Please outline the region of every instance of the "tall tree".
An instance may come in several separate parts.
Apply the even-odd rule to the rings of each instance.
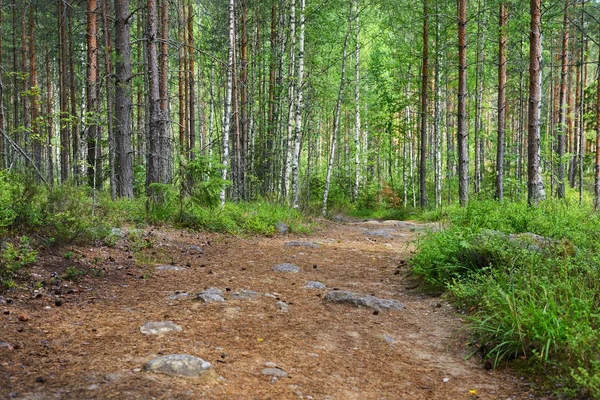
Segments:
[[[87,0],[87,73],[86,96],[86,109],[88,114],[87,123],[87,171],[88,185],[97,188],[101,180],[96,172],[101,169],[101,165],[99,161],[100,139],[98,123],[97,90],[98,69],[97,20],[97,13],[98,7],[97,0]]]
[[[541,66],[542,51],[541,38],[541,0],[530,0],[530,39],[529,90],[528,131],[528,203],[532,206],[545,199],[545,191],[540,169],[540,126],[541,92],[542,75]]]
[[[156,43],[158,38],[157,33],[157,7],[156,0],[147,0],[147,22],[146,37],[148,89],[149,125],[146,166],[146,191],[149,196],[153,194],[151,187],[152,184],[161,182],[160,177],[160,136],[163,130],[162,125],[163,121],[159,85],[159,69]]]
[[[298,43],[298,60],[297,83],[297,95],[295,111],[295,128],[293,142],[292,169],[292,208],[299,208],[299,163],[301,142],[302,124],[304,72],[304,62],[305,56],[304,52],[305,46],[305,0],[300,0],[300,16],[299,14],[300,29]],[[358,19],[356,23],[358,24]]]
[[[116,54],[115,75],[115,157],[116,193],[118,197],[133,197],[133,155],[130,122],[131,118],[131,64],[130,31],[131,14],[129,8],[129,0],[114,0],[115,12],[115,50]]]
[[[459,201],[462,207],[468,203],[468,140],[466,102],[467,92],[467,65],[466,42],[466,26],[467,22],[466,13],[466,5],[467,0],[458,0],[458,59],[459,63],[458,84],[458,109],[457,132],[458,165],[459,193]]]
[[[558,123],[557,146],[557,161],[556,165],[557,170],[556,174],[557,184],[557,197],[561,199],[565,197],[565,164],[564,160],[566,143],[566,133],[568,133],[568,128],[566,119],[567,111],[567,85],[568,63],[569,23],[569,17],[568,12],[570,0],[565,0],[564,6],[563,17],[561,52],[560,56],[561,62],[560,84],[558,104]]]
[[[229,160],[229,137],[231,116],[233,83],[233,68],[234,58],[235,36],[235,17],[234,6],[235,0],[229,0],[229,45],[227,71],[227,82],[223,131],[223,156],[222,161],[223,167],[221,176],[224,181],[227,180]],[[226,199],[225,187],[220,190],[220,197],[221,207],[224,207]]]
[[[169,96],[168,92],[169,88],[168,71],[168,51],[169,1],[167,0],[160,0],[161,9],[160,20],[160,50],[159,61],[160,65],[159,86],[159,90],[161,114],[162,119],[161,130],[159,133],[159,168],[160,182],[165,183],[169,183],[171,176],[171,169],[170,165],[171,161],[169,127]]]
[[[355,44],[355,84],[354,91],[355,113],[354,135],[355,153],[355,165],[354,184],[352,196],[353,201],[357,201],[359,192],[361,177],[361,114],[360,91],[361,76],[360,65],[361,64],[360,53],[360,0],[355,0]]]
[[[420,205],[423,209],[427,207],[427,192],[426,187],[427,183],[426,176],[427,159],[428,111],[428,87],[429,81],[428,70],[429,28],[429,21],[428,0],[423,0],[423,43],[422,64],[421,97],[421,106],[420,115],[421,119],[420,136],[419,184],[420,192]]]
[[[505,142],[504,138],[506,119],[506,92],[507,70],[507,59],[506,55],[507,43],[507,34],[508,16],[507,3],[502,0],[499,7],[499,38],[498,61],[498,87],[497,146],[496,169],[496,198],[501,202],[504,198],[504,190],[503,186],[504,176],[504,156]]]

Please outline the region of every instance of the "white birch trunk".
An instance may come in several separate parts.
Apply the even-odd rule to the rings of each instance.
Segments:
[[[353,191],[353,202],[358,199],[359,188],[361,176],[360,166],[361,156],[361,118],[360,95],[360,36],[359,13],[359,0],[355,0],[356,15],[355,22],[355,101],[355,133],[354,137],[355,147],[355,179]]]
[[[285,155],[282,191],[282,199],[287,200],[289,192],[290,182],[290,177],[292,157],[292,148],[291,144],[292,140],[292,135],[294,128],[294,106],[295,88],[296,84],[294,75],[295,69],[295,58],[296,36],[295,27],[296,23],[295,18],[295,0],[290,0],[290,57],[288,69],[289,86],[288,89],[288,102],[287,129],[284,144]]]
[[[235,32],[234,19],[234,0],[229,0],[229,43],[226,96],[224,122],[223,127],[223,157],[222,164],[223,164],[222,177],[223,181],[227,179],[229,158],[229,137],[231,114],[232,86],[233,76],[232,77],[233,65],[233,54],[235,43],[234,30]],[[220,192],[220,197],[221,207],[223,208],[225,204],[226,196],[225,188],[222,188]]]
[[[300,28],[298,46],[298,60],[297,83],[297,101],[295,113],[295,124],[294,145],[292,161],[292,208],[299,208],[299,161],[301,141],[302,118],[303,104],[303,88],[304,62],[305,17],[304,16],[305,8],[305,0],[300,0]]]

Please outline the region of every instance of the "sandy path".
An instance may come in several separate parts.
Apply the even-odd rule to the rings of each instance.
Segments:
[[[168,230],[152,231],[153,247],[136,256],[147,264],[165,262],[187,267],[182,271],[154,271],[153,266],[136,267],[123,249],[93,248],[76,249],[88,259],[106,260],[108,274],[103,278],[86,277],[74,295],[60,294],[65,304],[53,306],[55,295],[49,293],[40,299],[24,299],[0,306],[10,313],[0,316],[0,340],[14,345],[14,349],[0,347],[0,397],[36,399],[423,399],[528,399],[527,385],[505,371],[486,371],[478,360],[464,360],[468,351],[460,317],[447,303],[414,290],[405,261],[422,226],[409,223],[385,224],[372,221],[356,223],[329,223],[312,237],[236,238]],[[212,362],[221,378],[213,383],[141,372],[143,364],[157,355],[188,353]],[[330,289],[337,288],[404,302],[404,311],[379,311],[323,302],[326,291],[302,288],[307,281],[323,281]],[[169,299],[176,292],[196,293],[208,287],[219,287],[229,294],[245,288],[262,294],[255,299],[203,304],[191,298]],[[138,328],[146,322],[170,320],[180,325],[184,331],[157,336],[143,336]],[[275,382],[260,373],[268,361],[285,370],[289,375]],[[302,268],[300,273],[287,274],[270,271],[272,266],[286,261]],[[293,247],[284,245],[291,240],[312,241],[320,247]],[[275,303],[279,300],[289,303],[289,312],[282,312]],[[197,255],[189,245],[201,245],[205,254]],[[17,320],[21,313],[27,313],[28,321]]]

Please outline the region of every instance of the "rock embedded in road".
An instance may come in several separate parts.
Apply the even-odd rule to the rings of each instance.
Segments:
[[[321,247],[317,244],[313,242],[307,241],[290,241],[285,244],[285,246],[292,247],[303,247],[318,248]]]
[[[216,373],[213,366],[210,362],[206,361],[201,358],[186,354],[173,354],[169,355],[163,356],[154,359],[146,363],[144,367],[145,371],[164,374],[173,376],[186,377],[197,377],[208,376],[215,377]]]
[[[304,288],[311,289],[327,289],[327,286],[324,284],[320,282],[316,281],[308,281],[304,287]]]
[[[261,375],[272,376],[279,378],[283,378],[288,376],[288,373],[284,370],[278,367],[273,367],[269,368],[265,368],[261,371]]]
[[[232,299],[237,300],[248,300],[253,299],[259,296],[257,292],[250,290],[245,289],[238,292],[232,293],[230,295]]]
[[[216,288],[213,287],[206,289],[198,294],[196,298],[198,300],[205,303],[224,302],[225,300],[222,295],[223,295],[223,290]]]
[[[390,233],[389,231],[381,229],[377,230],[365,230],[363,233],[364,236],[377,237],[381,237],[389,239],[393,239],[393,237]]]
[[[186,270],[184,269],[186,268],[173,265],[160,265],[156,267],[157,272],[158,271],[181,271]]]
[[[403,304],[395,300],[383,299],[370,295],[364,295],[341,290],[335,290],[326,294],[324,298],[325,300],[333,303],[348,304],[360,307],[360,306],[370,308],[378,311],[387,310],[401,310],[405,307]]]
[[[291,273],[296,273],[300,272],[300,268],[295,265],[288,263],[281,263],[283,264],[279,264],[272,267],[272,270],[276,272]]]
[[[285,313],[289,312],[290,308],[289,304],[286,303],[282,301],[279,301],[274,304],[280,309],[280,311]]]
[[[178,332],[182,331],[182,327],[176,324],[171,321],[165,321],[163,322],[148,322],[142,326],[140,328],[141,333],[145,335],[156,335],[171,332]]]
[[[289,226],[286,224],[282,222],[278,222],[275,227],[278,232],[282,234],[287,234],[289,231]]]

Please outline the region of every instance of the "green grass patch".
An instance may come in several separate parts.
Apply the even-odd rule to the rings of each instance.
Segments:
[[[500,203],[493,201],[473,201],[466,207],[449,207],[428,218],[443,221],[446,229],[429,233],[418,241],[418,252],[411,261],[414,272],[422,276],[429,285],[439,290],[445,290],[458,306],[469,311],[469,326],[484,356],[497,364],[517,358],[525,359],[531,368],[540,371],[565,393],[578,393],[600,399],[600,274],[600,217],[590,209],[554,201],[546,201],[534,209],[522,203]],[[543,244],[526,240],[532,235],[513,235],[528,232],[548,238]]]

